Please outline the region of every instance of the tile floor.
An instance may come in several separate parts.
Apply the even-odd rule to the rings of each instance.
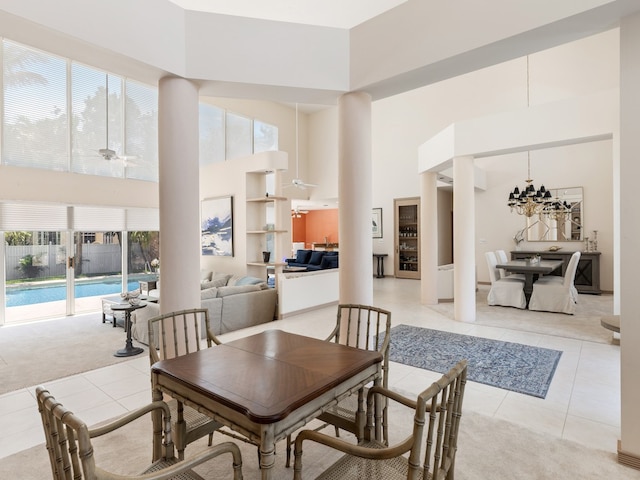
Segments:
[[[393,325],[403,323],[562,350],[563,354],[546,398],[541,399],[472,382],[468,382],[465,398],[465,408],[541,431],[550,436],[570,439],[594,448],[615,452],[620,428],[619,347],[611,344],[590,342],[548,334],[541,334],[453,321],[433,309],[419,304],[419,281],[387,278],[374,280],[374,305],[391,310]],[[150,398],[149,362],[146,354],[125,362],[46,383],[56,398],[90,424],[96,423],[124,413],[148,402]],[[43,442],[42,429],[34,398],[34,387],[29,387],[0,396],[0,422],[4,434],[0,436],[0,459]],[[224,335],[221,340],[229,340],[268,328],[277,328],[322,338],[327,336],[335,323],[335,307],[327,307],[272,323]],[[391,363],[389,387],[416,394],[440,375],[400,364]],[[586,301],[608,302],[607,297],[580,296]],[[514,317],[536,313],[512,309]]]

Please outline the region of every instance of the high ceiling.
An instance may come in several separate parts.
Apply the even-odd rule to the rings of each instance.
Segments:
[[[405,2],[405,0],[258,0],[169,0],[185,9],[190,10],[278,21],[349,29],[394,7]]]

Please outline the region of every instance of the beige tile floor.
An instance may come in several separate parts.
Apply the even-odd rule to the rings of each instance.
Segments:
[[[393,325],[403,323],[562,350],[563,354],[546,398],[541,399],[472,382],[468,382],[464,408],[528,427],[554,437],[570,439],[594,448],[615,452],[620,429],[619,347],[611,344],[577,340],[551,334],[541,334],[453,321],[435,310],[419,303],[419,281],[388,278],[374,280],[374,304],[392,311]],[[147,356],[139,356],[125,362],[50,382],[46,385],[58,400],[90,424],[96,423],[124,413],[150,401],[149,362]],[[35,403],[33,386],[0,396],[0,422],[4,434],[0,436],[0,459],[43,442],[42,428]],[[272,323],[222,336],[222,340],[229,340],[269,328],[278,328],[324,339],[335,323],[335,307],[327,307]],[[390,369],[390,387],[417,394],[440,374],[392,362]],[[583,302],[597,301],[600,307],[611,300],[604,297],[580,296]],[[537,314],[532,312],[511,309],[515,317]]]

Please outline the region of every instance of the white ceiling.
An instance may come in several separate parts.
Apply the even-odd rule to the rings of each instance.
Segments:
[[[349,29],[394,7],[403,3],[408,0],[263,0],[169,0],[173,3],[187,10],[192,10],[238,16],[304,24]]]

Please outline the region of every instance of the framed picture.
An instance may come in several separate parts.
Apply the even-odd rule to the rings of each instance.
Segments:
[[[233,256],[233,196],[226,196],[224,197],[212,198],[203,200],[201,204],[201,243],[202,255],[229,256]]]
[[[372,213],[372,234],[373,238],[383,238],[382,212],[382,208],[373,208]]]

